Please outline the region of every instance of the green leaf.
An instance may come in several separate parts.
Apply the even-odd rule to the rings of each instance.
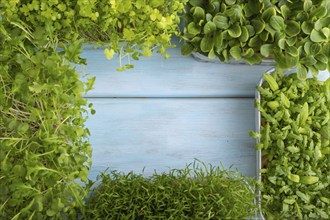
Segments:
[[[240,37],[242,33],[242,31],[240,25],[237,23],[234,24],[228,29],[228,33],[231,37],[236,38]]]
[[[204,33],[206,34],[210,34],[216,31],[216,24],[211,21],[210,21],[206,23],[204,27]]]
[[[242,57],[247,58],[249,58],[253,56],[254,54],[254,50],[252,48],[248,48],[243,54],[242,52]]]
[[[305,0],[303,6],[303,8],[305,12],[310,12],[308,11],[312,8],[313,4],[312,0]]]
[[[307,74],[308,74],[307,70],[305,66],[301,64],[298,64],[297,71],[297,75],[299,79],[305,79],[307,78]]]
[[[293,46],[290,46],[286,48],[286,52],[290,55],[295,57],[299,55],[298,49],[297,48]]]
[[[200,33],[201,33],[201,27],[196,24],[197,23],[192,22],[190,24],[189,22],[187,29],[188,29],[188,33],[193,34],[191,35],[196,35]]]
[[[316,60],[321,62],[322,63],[327,64],[328,63],[328,59],[329,59],[326,55],[322,54],[317,54],[315,57]]]
[[[274,16],[270,18],[270,23],[271,27],[275,29],[276,30],[283,30],[285,26],[284,23],[284,19],[282,17],[278,16]]]
[[[201,20],[204,20],[205,18],[205,12],[203,8],[199,7],[195,7],[194,9],[193,16],[195,21],[198,22]]]
[[[266,80],[270,87],[273,92],[274,90],[274,92],[278,90],[279,88],[278,84],[273,76],[269,74],[263,74],[263,78]]]
[[[236,60],[242,59],[241,58],[241,48],[239,46],[235,46],[229,49],[231,50],[229,51],[231,56]]]
[[[214,41],[213,38],[212,38],[209,36],[204,36],[201,41],[200,46],[202,52],[209,52],[212,48],[213,50],[214,45]]]
[[[185,42],[181,47],[181,54],[185,56],[187,56],[191,54],[194,50],[194,46],[191,44],[187,42]]]
[[[294,21],[289,21],[287,24],[287,26],[285,30],[288,35],[291,36],[295,36],[299,34],[300,30],[300,26],[298,22]]]
[[[215,37],[215,45],[214,45],[215,47],[220,49],[221,48],[222,50],[223,44],[223,40],[224,42],[223,38],[224,32],[218,31],[217,30]]]
[[[306,34],[308,35],[311,34],[311,33],[314,28],[314,27],[313,23],[312,23],[308,21],[304,21],[301,26],[302,31]]]
[[[262,61],[262,57],[261,59],[260,55],[254,54],[253,55],[248,57],[244,57],[244,58],[250,65],[258,63],[261,63]]]
[[[236,0],[225,0],[225,3],[228,5],[234,5],[236,2]]]
[[[323,42],[327,40],[327,36],[325,36],[323,32],[315,30],[314,28],[311,33],[310,38],[313,42],[319,43]]]
[[[261,33],[264,29],[265,27],[265,23],[261,20],[252,20],[251,22],[254,28],[255,32],[256,35]]]
[[[213,22],[215,23],[216,27],[220,29],[225,30],[229,28],[228,18],[224,16],[220,15],[216,15],[215,17],[214,15]]]
[[[320,5],[320,6],[311,11],[310,16],[311,18],[315,17],[320,18],[325,17],[327,14],[327,10],[324,6]]]
[[[313,56],[309,56],[302,58],[301,60],[300,58],[300,63],[305,65],[306,66],[311,66],[315,64],[316,64],[317,61],[316,60]]]
[[[203,7],[203,0],[189,0],[189,4],[193,5],[191,6],[196,6]]]
[[[284,19],[290,18],[291,14],[291,10],[289,6],[285,4],[283,4],[280,8],[282,16],[284,17],[282,18],[286,18]]]
[[[241,42],[247,42],[249,38],[249,32],[247,28],[248,27],[243,26],[241,27],[242,33],[239,39],[240,39]]]
[[[270,18],[276,15],[276,11],[275,7],[270,7],[265,10],[264,11],[262,14],[262,19],[267,22],[271,19]]]
[[[261,55],[265,57],[269,57],[273,52],[273,45],[271,44],[265,44],[261,46],[260,51]]]
[[[113,49],[109,49],[107,47],[104,51],[104,53],[107,59],[110,60],[112,59],[114,54],[115,54],[115,51]]]

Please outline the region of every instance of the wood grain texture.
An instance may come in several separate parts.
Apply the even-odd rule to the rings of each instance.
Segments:
[[[88,120],[87,125],[91,132],[91,141],[93,148],[93,163],[90,178],[95,179],[96,175],[108,167],[112,170],[127,172],[132,170],[138,173],[146,166],[145,175],[152,174],[155,168],[158,172],[165,171],[169,168],[182,168],[196,158],[212,164],[217,165],[221,162],[226,168],[233,164],[241,173],[251,176],[255,176],[256,164],[256,153],[253,147],[255,142],[248,134],[248,130],[254,129],[254,114],[253,99],[240,98],[230,99],[224,98],[220,99],[210,98],[157,98],[139,99],[135,98],[117,99],[92,98],[88,99],[93,103],[97,113]]]
[[[138,61],[134,61],[135,68],[121,72],[115,70],[119,66],[118,57],[111,60],[106,59],[102,49],[94,49],[88,48],[83,51],[82,57],[87,58],[88,67],[78,68],[79,72],[86,73],[97,76],[95,85],[95,89],[89,92],[86,97],[253,97],[256,84],[264,72],[272,67],[271,66],[249,65],[238,65],[200,62],[191,57],[185,57],[180,54],[179,48],[176,48],[168,50],[171,56],[167,61],[160,54],[154,54],[152,57],[142,58]]]

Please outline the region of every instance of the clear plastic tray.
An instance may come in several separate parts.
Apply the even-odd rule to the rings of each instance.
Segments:
[[[256,166],[257,170],[257,179],[261,182],[261,177],[260,168],[261,170],[263,165],[262,162],[262,154],[261,150],[257,150]],[[261,114],[258,108],[256,106],[255,111],[255,129],[257,133],[260,133],[261,121]],[[259,214],[260,219],[264,220],[266,219],[263,215],[261,207],[261,192],[259,189],[257,192],[258,195],[257,200],[257,204],[259,204],[259,209],[260,213]],[[323,81],[327,80],[330,76],[330,72],[326,71],[320,71],[318,76],[318,80]],[[255,97],[256,99],[259,103],[260,105],[261,96],[260,92],[256,90],[255,93]],[[262,76],[257,85],[258,86],[262,86],[265,81],[263,77]],[[275,70],[275,68],[271,68],[271,69],[265,72],[265,74],[273,74]],[[294,73],[295,71],[296,73],[295,69],[291,69],[287,71],[284,73],[287,75]],[[261,141],[258,137],[256,140],[256,144],[257,144]],[[310,78],[313,76],[309,73],[308,78]]]
[[[192,52],[192,57],[197,60],[201,62],[221,63],[225,63],[223,62],[222,62],[218,59],[217,58],[213,59],[211,59],[204,55],[196,52],[194,52],[193,54]],[[262,62],[260,64],[256,64],[256,65],[271,66],[275,66],[275,61],[272,59],[262,59]],[[240,60],[230,59],[229,64],[243,64],[250,65],[249,63],[242,59]]]

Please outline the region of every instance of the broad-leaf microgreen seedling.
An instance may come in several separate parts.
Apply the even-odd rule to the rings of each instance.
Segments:
[[[317,75],[319,70],[330,69],[330,2],[326,0],[315,1],[309,0],[301,1],[303,0],[284,1],[280,0],[273,1],[235,0],[191,0],[187,3],[188,8],[185,16],[187,24],[183,34],[184,43],[181,49],[182,55],[188,55],[194,52],[202,53],[212,59],[218,58],[222,61],[229,62],[232,57],[237,60],[243,59],[252,64],[261,62],[263,58],[267,58],[274,59],[278,69],[286,70],[290,68],[297,67],[297,73],[299,78],[306,78],[308,71],[312,72],[314,76]]]

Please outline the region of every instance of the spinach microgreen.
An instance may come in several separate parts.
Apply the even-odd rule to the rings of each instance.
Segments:
[[[329,59],[330,55],[330,5],[328,0],[314,1],[308,0],[304,1],[300,0],[286,1],[273,1],[235,0],[231,1],[225,0],[213,0],[201,1],[191,0],[187,4],[188,8],[185,16],[187,25],[183,32],[183,38],[185,41],[181,49],[182,55],[188,55],[193,52],[197,52],[207,56],[212,59],[217,57],[222,61],[229,62],[232,57],[237,60],[243,59],[252,64],[261,62],[263,58],[269,58],[274,59],[278,69],[286,70],[297,66],[297,73],[299,78],[306,78],[308,71],[312,72],[314,76],[318,74],[318,70],[330,69],[330,63]]]
[[[208,166],[201,162],[197,161],[188,165],[183,169],[174,169],[160,174],[156,173],[148,177],[144,177],[143,174],[135,174],[131,172],[126,174],[113,171],[109,173],[104,172],[99,177],[101,181],[100,185],[93,191],[91,196],[88,201],[87,209],[85,213],[85,219],[194,219],[241,219],[245,217],[254,216],[257,206],[253,201],[257,195],[252,190],[256,181],[245,177],[231,170],[226,170],[219,166]]]
[[[257,88],[261,96],[261,101],[256,103],[261,115],[261,123],[260,134],[249,132],[253,137],[260,138],[260,142],[257,147],[262,153],[263,166],[261,171],[262,179],[262,208],[268,219],[329,219],[330,207],[329,201],[330,195],[329,187],[330,181],[330,156],[329,152],[330,146],[330,78],[323,82],[319,81],[315,78],[311,78],[304,80],[300,80],[297,73],[286,75],[278,71],[273,75],[264,74],[265,83],[262,86]]]

